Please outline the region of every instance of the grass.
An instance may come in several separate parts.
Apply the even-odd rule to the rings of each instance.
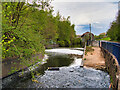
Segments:
[[[93,52],[95,50],[91,48],[93,47],[91,46],[86,46],[86,49],[85,54],[86,56],[88,52]]]
[[[106,38],[99,39],[101,40],[110,41],[111,40],[110,37],[106,37]]]
[[[120,41],[116,40],[111,40],[111,38],[110,37],[106,37],[106,38],[99,39],[99,40],[103,40],[113,42],[120,43]]]

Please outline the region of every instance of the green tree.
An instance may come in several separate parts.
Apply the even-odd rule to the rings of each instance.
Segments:
[[[120,41],[120,13],[119,11],[117,19],[111,23],[111,27],[110,28],[107,32],[108,36],[112,39],[110,40]]]
[[[69,15],[67,19],[63,18],[65,17],[61,18],[60,17],[59,12],[57,16],[59,20],[60,19],[59,23],[58,21],[58,41],[62,41],[63,42],[64,41],[65,42],[65,46],[69,46],[70,45],[72,40],[73,40],[75,36],[75,32],[74,27],[76,25],[71,25],[70,21],[69,20],[70,16],[69,18]]]
[[[2,24],[2,41],[3,49],[2,47],[3,51],[3,58],[12,57],[19,57],[17,56],[22,57],[26,57],[30,56],[29,57],[33,54],[35,54],[35,52],[39,52],[43,51],[43,45],[41,45],[40,41],[42,41],[41,36],[40,38],[40,34],[36,33],[32,26],[33,26],[33,21],[28,21],[31,19],[27,17],[34,11],[34,8],[26,4],[26,6],[24,2],[9,2],[7,3],[3,3]],[[38,47],[39,45],[40,47],[40,48]],[[38,42],[39,40],[39,44]]]

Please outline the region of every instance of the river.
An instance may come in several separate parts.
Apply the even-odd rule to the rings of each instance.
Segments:
[[[17,80],[16,82],[6,85],[4,85],[4,87],[11,88],[108,88],[110,84],[110,76],[106,72],[98,70],[91,68],[79,67],[81,66],[82,58],[80,57],[83,53],[83,48],[74,48],[70,49],[66,48],[60,48],[56,49],[48,49],[47,48],[46,53],[48,57],[48,60],[42,65],[40,67],[38,71],[40,74],[35,75],[33,82],[30,76],[30,78]],[[49,70],[48,71],[48,67],[57,67],[60,69],[58,70],[53,70],[55,71]]]

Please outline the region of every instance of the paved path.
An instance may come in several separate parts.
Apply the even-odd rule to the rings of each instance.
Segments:
[[[105,68],[105,60],[103,56],[102,57],[101,49],[98,47],[93,47],[91,48],[95,50],[92,52],[88,52],[87,55],[86,54],[84,58],[86,58],[86,60],[84,60],[84,66],[91,67],[98,69],[100,68],[101,70],[104,66]]]

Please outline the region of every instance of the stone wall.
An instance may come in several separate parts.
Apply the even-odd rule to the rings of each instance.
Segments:
[[[108,51],[101,47],[101,50],[105,59],[105,62],[106,68],[111,78],[112,88],[116,88],[114,89],[118,90],[118,85],[119,81],[118,83],[119,79],[119,65],[117,60],[114,55],[113,55]]]

